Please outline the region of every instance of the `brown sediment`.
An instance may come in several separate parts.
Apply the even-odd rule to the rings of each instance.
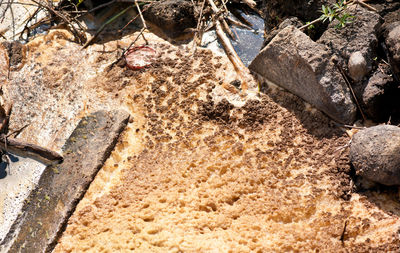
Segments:
[[[193,57],[185,47],[177,47],[161,42],[153,46],[161,52],[159,60],[148,67],[138,71],[129,70],[122,64],[117,65],[108,72],[100,73],[90,82],[90,89],[129,109],[133,118],[109,159],[99,173],[68,223],[67,227],[54,252],[106,251],[169,252],[193,252],[216,251],[229,252],[340,251],[396,251],[398,246],[399,210],[391,195],[385,195],[393,210],[393,214],[380,207],[368,197],[352,192],[347,156],[349,139],[346,133],[337,128],[321,113],[309,110],[302,100],[284,91],[270,90],[256,98],[247,100],[243,106],[233,105],[228,98],[217,101],[212,93],[221,83],[225,76],[226,59],[219,58],[208,51],[201,50]]]

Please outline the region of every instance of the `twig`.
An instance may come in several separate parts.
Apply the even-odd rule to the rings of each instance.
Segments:
[[[23,126],[23,127],[17,130],[13,131],[12,132],[7,134],[6,137],[7,139],[10,135],[11,137],[13,134],[15,139],[24,129],[30,125],[30,123],[27,124]]]
[[[217,19],[216,22],[216,33],[229,59],[233,65],[237,73],[243,78],[242,74],[247,75],[248,71],[247,67],[245,66],[237,54],[228,38],[226,36],[223,30],[220,23]],[[247,84],[243,79],[242,85],[242,89],[247,89]]]
[[[85,36],[79,33],[71,22],[63,15],[54,9],[48,6],[38,2],[36,0],[32,0],[32,2],[33,2],[40,6],[45,8],[54,15],[62,19],[66,24],[70,25],[72,32],[76,38],[77,38],[79,43],[82,44],[85,39]]]
[[[339,127],[343,127],[353,129],[357,129],[361,130],[367,128],[365,127],[351,126],[352,125],[343,124],[338,122],[332,121],[335,125]]]
[[[116,15],[114,16],[102,25],[97,31],[94,36],[85,43],[82,47],[82,49],[84,49],[90,45],[100,34],[105,28],[108,25],[113,22],[119,17],[122,15],[131,8],[133,7],[131,6],[128,7]]]
[[[344,79],[346,84],[350,90],[353,98],[354,99],[359,110],[361,114],[364,121],[365,123],[366,119],[366,118],[360,105],[355,94],[351,85],[344,71],[338,63],[335,63],[336,66]]]
[[[200,11],[198,20],[195,33],[193,39],[193,54],[195,54],[197,46],[197,39],[201,45],[201,43],[203,34],[203,29],[199,29],[202,28],[203,24],[202,20],[203,16],[203,12],[206,0],[203,0],[202,5]]]
[[[30,17],[25,21],[25,25],[23,29],[20,34],[19,38],[22,39],[23,33],[26,31],[24,30],[28,30],[27,38],[28,36],[29,38],[30,28],[28,28],[28,25],[31,20],[38,14],[41,9],[41,8],[39,5],[32,15],[30,15]]]
[[[11,4],[10,6],[10,9],[12,21],[12,27],[13,37],[12,37],[14,41],[15,37],[15,28],[16,30],[15,21],[13,9]]]
[[[139,14],[138,14],[133,18],[123,27],[119,30],[118,31],[119,33],[123,31],[127,26],[137,19],[138,16],[139,18]]]
[[[209,3],[212,9],[216,16],[216,20],[218,20],[220,22],[221,26],[225,33],[226,33],[233,39],[235,39],[234,35],[230,29],[228,24],[227,24],[225,20],[221,15],[220,17],[221,12],[220,11],[216,5],[213,0],[208,0]]]
[[[243,17],[237,9],[231,8],[230,11],[234,16],[235,17],[241,22],[249,26],[249,27],[253,27],[253,24],[247,20],[247,19]]]
[[[13,0],[9,1],[11,0],[8,0],[6,4],[7,5],[4,9],[2,14],[1,17],[0,23],[2,23],[4,21],[5,15],[7,11],[10,7],[13,2]],[[0,4],[4,4],[2,3],[0,3]]]
[[[204,32],[207,32],[213,29],[214,27],[215,29],[215,22],[211,22],[204,30]]]
[[[302,30],[308,27],[317,23],[321,22],[323,20],[320,18],[318,18],[309,23],[300,27],[299,30]]]
[[[0,106],[0,134],[3,134],[7,132],[8,130],[9,121],[12,109],[12,103],[5,108],[2,106]]]
[[[244,28],[249,30],[253,30],[253,28],[251,28],[251,27],[247,25],[242,23],[242,22],[235,20],[232,18],[228,16],[228,17],[225,18],[229,21],[227,22],[229,22],[234,25],[238,27]]]
[[[112,69],[116,63],[118,63],[125,55],[125,54],[134,44],[142,34],[145,30],[145,28],[143,27],[140,32],[131,44],[124,50],[123,51],[120,57],[116,59],[113,63],[112,62],[108,68],[107,66],[108,71]]]
[[[119,30],[118,31],[118,32],[122,32],[127,26],[137,19],[137,17],[141,16],[138,14],[128,22],[124,27]],[[143,9],[143,13],[144,12],[151,6],[149,5],[147,6]]]
[[[250,74],[248,69],[243,63],[237,54],[232,45],[229,39],[225,34],[223,30],[221,24],[219,19],[215,20],[216,32],[218,38],[223,47],[226,54],[234,67],[235,70],[243,80],[242,79],[242,84],[241,86],[243,90],[247,90],[247,82],[251,79]],[[214,0],[208,0],[209,4],[216,7],[213,1]],[[217,12],[219,8],[216,8]]]
[[[29,6],[33,6],[37,7],[39,5],[35,4],[28,3],[16,2],[12,2],[13,5],[18,5]],[[4,3],[0,2],[0,6],[3,5],[9,4],[10,1],[8,1],[8,3]],[[2,12],[5,13],[6,9]],[[3,16],[5,14],[2,14],[2,18]],[[0,24],[2,20],[3,22],[3,18],[0,22]]]
[[[342,233],[340,237],[340,241],[342,242],[342,245],[344,245],[344,239],[345,235],[348,222],[348,220],[346,220],[344,225]]]
[[[24,157],[28,157],[34,159],[47,165],[55,163],[59,163],[63,161],[63,157],[58,153],[48,149],[39,146],[34,144],[25,143],[14,139],[8,139],[3,133],[0,137],[0,148],[8,152]]]
[[[378,10],[370,5],[366,3],[364,2],[366,1],[358,0],[354,0],[353,3],[355,4],[359,4],[368,9],[378,13]]]
[[[137,2],[137,0],[134,0],[135,4],[136,7],[139,13],[143,26],[143,27],[146,31],[148,29],[144,18],[143,17],[142,12]],[[147,46],[148,42],[144,36],[143,32],[141,32],[141,34],[146,43]]]

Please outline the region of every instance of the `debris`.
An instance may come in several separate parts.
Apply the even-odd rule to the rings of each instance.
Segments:
[[[0,108],[0,148],[2,151],[2,160],[8,161],[8,165],[10,158],[6,157],[8,152],[24,157],[28,157],[34,159],[47,165],[59,163],[63,161],[63,157],[58,153],[43,147],[33,144],[26,143],[12,138],[8,138],[11,134],[19,133],[23,129],[27,126],[25,126],[17,131],[15,131],[8,135],[8,128],[9,120],[11,113],[12,109],[12,105],[7,105],[5,109],[1,105]]]
[[[132,48],[127,51],[124,56],[128,67],[134,70],[136,69],[140,69],[148,66],[153,63],[156,57],[157,53],[154,49],[148,46],[139,46]]]

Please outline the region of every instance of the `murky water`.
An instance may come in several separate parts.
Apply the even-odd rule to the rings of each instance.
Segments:
[[[245,28],[239,28],[235,26],[230,27],[237,38],[237,41],[231,40],[232,45],[245,65],[248,66],[251,62],[258,54],[262,46],[264,39],[263,35],[264,27],[264,20],[257,15],[249,15],[242,13],[242,16],[246,18],[249,22],[253,24],[253,30],[243,29]],[[203,46],[204,46],[213,50],[223,52],[223,48],[218,41],[215,31],[211,31],[204,34],[203,41]]]

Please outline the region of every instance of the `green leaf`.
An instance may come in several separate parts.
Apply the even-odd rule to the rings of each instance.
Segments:
[[[305,22],[307,23],[305,24],[310,26],[307,27],[308,30],[311,30],[315,28],[315,26],[314,25],[310,25],[308,24],[312,23],[308,21],[309,22]]]
[[[79,0],[76,6],[78,7],[81,3],[85,1],[86,0]]]

